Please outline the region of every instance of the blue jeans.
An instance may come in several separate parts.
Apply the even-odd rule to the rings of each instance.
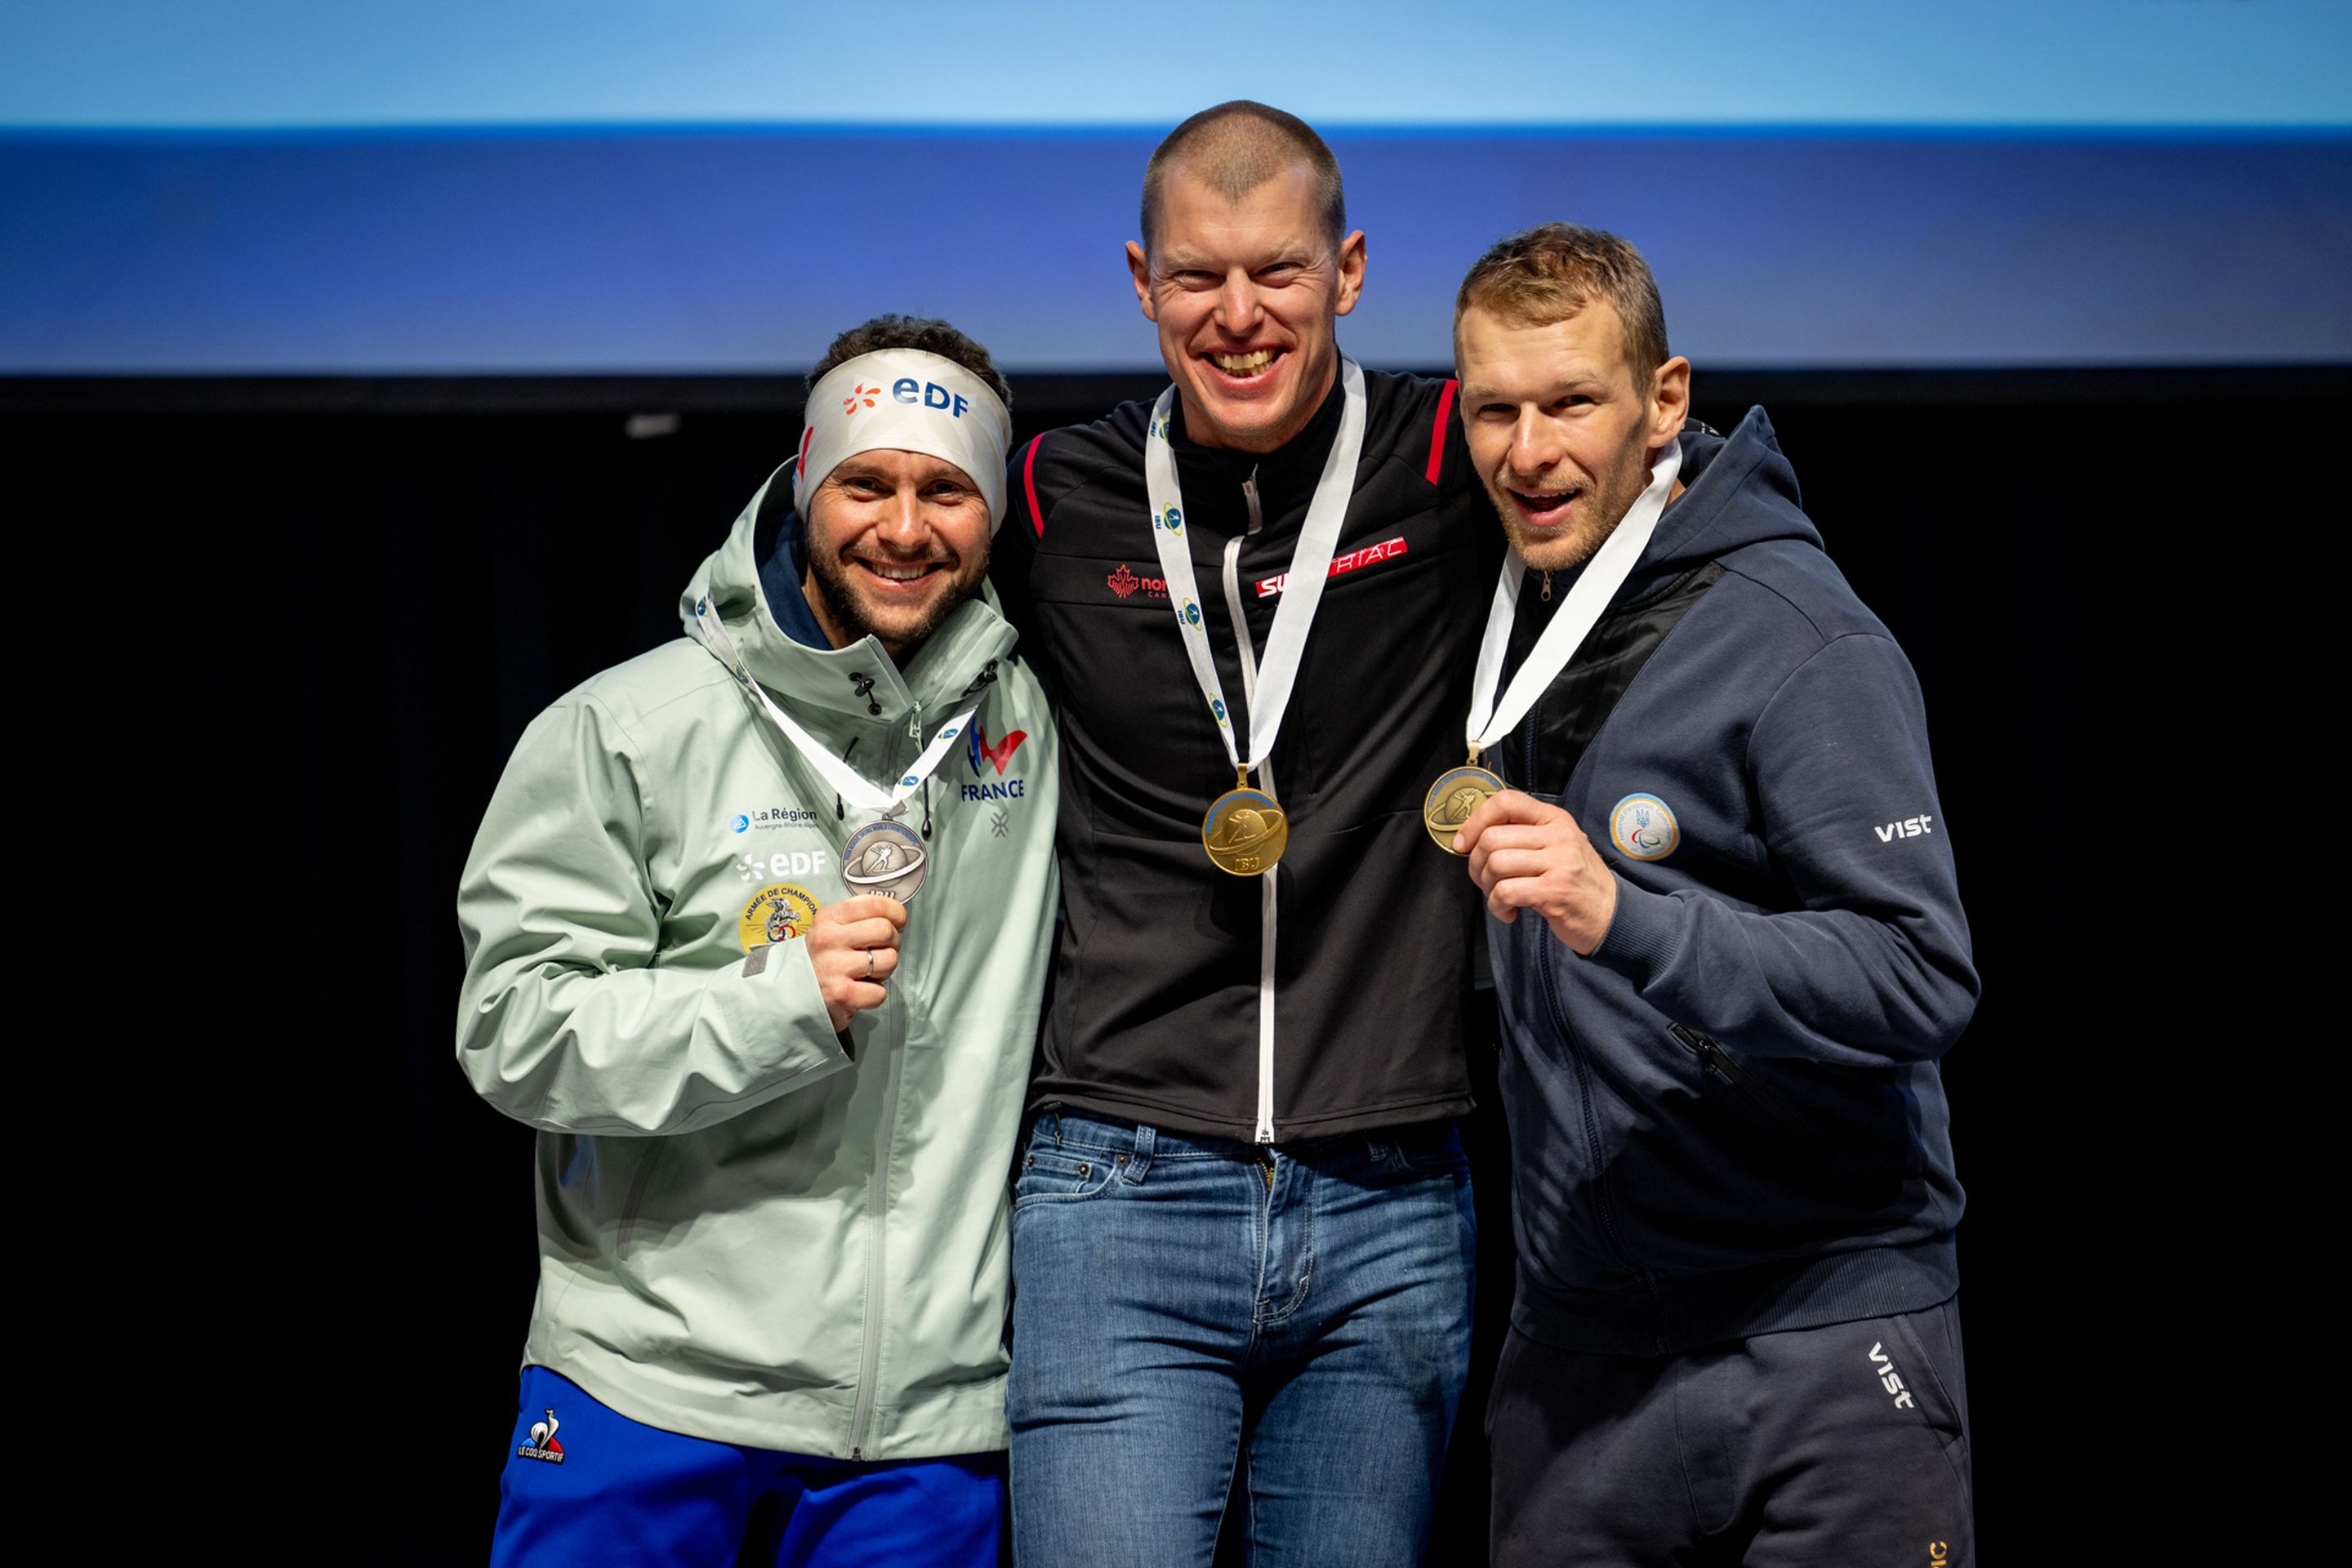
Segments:
[[[1105,1563],[1210,1564],[1239,1460],[1254,1565],[1419,1563],[1442,1461],[1469,1361],[1475,1231],[1467,1166],[1452,1129],[1410,1129],[1259,1148],[1048,1111],[1034,1121],[1015,1184],[1013,1353],[1008,1394],[1015,1563],[1035,1568]]]

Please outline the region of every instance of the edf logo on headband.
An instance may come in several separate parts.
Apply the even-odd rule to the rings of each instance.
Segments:
[[[892,397],[898,403],[909,405],[919,403],[924,407],[950,413],[951,417],[961,417],[969,405],[968,400],[962,394],[954,394],[935,383],[925,382],[919,384],[913,377],[902,377],[894,382],[890,389]]]
[[[976,486],[987,506],[992,532],[1005,517],[1004,467],[1012,428],[1003,400],[988,381],[956,361],[921,350],[891,348],[858,355],[830,370],[811,389],[800,458],[792,478],[794,505],[806,516],[813,492],[846,457],[867,450],[890,449],[926,454],[953,464]]]

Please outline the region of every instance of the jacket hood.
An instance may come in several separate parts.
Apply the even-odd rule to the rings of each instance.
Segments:
[[[1821,535],[1801,510],[1797,481],[1764,409],[1756,405],[1727,437],[1696,425],[1681,435],[1685,493],[1664,510],[1642,558],[1643,573],[1715,559],[1742,547],[1773,540],[1795,540],[1820,549]]]
[[[933,710],[961,698],[982,672],[1010,651],[1016,638],[984,577],[982,595],[959,606],[924,643],[903,671],[871,635],[839,649],[811,647],[794,640],[779,626],[760,586],[759,563],[790,512],[790,489],[781,467],[745,506],[723,543],[701,563],[680,595],[679,611],[685,635],[701,646],[696,607],[706,595],[752,677],[771,690],[859,721],[897,721],[919,705]]]

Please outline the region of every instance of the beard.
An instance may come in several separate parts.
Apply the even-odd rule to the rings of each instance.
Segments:
[[[854,640],[871,634],[895,657],[922,644],[963,603],[976,595],[987,563],[984,552],[972,561],[952,560],[941,578],[943,585],[920,605],[878,605],[867,598],[856,575],[857,570],[837,556],[812,548],[807,551],[808,570],[830,618]]]
[[[1579,514],[1565,531],[1548,531],[1533,538],[1501,478],[1489,475],[1486,483],[1510,545],[1528,568],[1548,573],[1571,569],[1587,563],[1611,535],[1649,484],[1650,453],[1639,429],[1604,470],[1587,477],[1578,505]]]

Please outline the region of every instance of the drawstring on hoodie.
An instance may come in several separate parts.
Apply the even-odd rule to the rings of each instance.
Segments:
[[[867,700],[869,714],[878,716],[882,711],[881,704],[872,694],[877,680],[863,672],[851,672],[849,679],[856,695]],[[968,697],[997,680],[997,660],[991,659],[966,688]],[[923,782],[924,816],[921,835],[927,841],[933,837],[930,780],[927,775]],[[836,820],[845,821],[845,804],[836,790],[835,800]],[[857,742],[857,737],[853,737],[842,754],[845,763],[848,761]],[[914,739],[920,739],[919,706],[912,721]]]
[[[835,800],[837,820],[845,822],[845,807],[837,791]],[[846,763],[857,742],[858,737],[853,736],[842,755],[842,760]]]
[[[869,715],[879,715],[882,710],[879,701],[873,695],[876,679],[863,672],[852,671],[849,678],[855,695],[867,700]],[[836,791],[836,819],[845,821],[845,809],[841,797]],[[847,762],[856,746],[857,738],[854,736],[843,754],[844,763]]]

